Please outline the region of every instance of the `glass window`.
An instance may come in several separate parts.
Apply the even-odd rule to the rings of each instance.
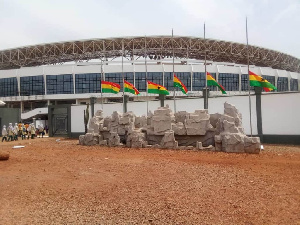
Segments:
[[[38,75],[40,76],[34,76],[20,77],[20,94],[21,96],[40,95],[44,95],[45,93],[44,84],[44,80],[43,75]]]
[[[90,74],[75,74],[75,93],[100,93],[101,91],[101,74],[99,73],[92,73]]]
[[[275,86],[275,76],[263,75],[262,74],[263,79],[265,79],[269,82]],[[264,90],[261,91],[266,92]],[[273,90],[271,91],[276,91],[274,90]]]
[[[70,74],[66,74],[62,75],[48,75],[46,76],[47,82],[47,94],[72,94],[74,93],[73,80],[73,76]]]
[[[298,79],[291,79],[290,82],[290,91],[298,91],[299,90],[298,87]]]
[[[239,74],[223,73],[219,73],[219,75],[218,80],[220,84],[224,87],[226,91],[239,91]]]
[[[288,91],[288,78],[286,77],[278,77],[277,84],[277,91],[280,92],[284,91]]]
[[[181,81],[186,87],[188,90],[189,92],[191,89],[191,73],[189,72],[175,72],[175,74]],[[173,73],[174,72],[165,72],[164,77],[164,85],[169,91],[173,91],[174,90]],[[178,89],[177,91],[179,91]]]
[[[162,85],[163,85],[163,73],[161,72],[148,72],[147,75],[148,80],[155,83]]]
[[[249,81],[248,76],[249,78],[248,74],[242,74],[241,77],[241,91],[248,91],[249,89],[248,90],[249,85]],[[252,87],[251,85],[250,90],[255,90],[254,89],[253,85]]]
[[[105,81],[113,82],[119,84],[121,87],[120,92],[124,91],[123,90],[123,88],[122,85],[123,87],[122,73],[105,73]],[[134,74],[131,72],[127,72],[129,73],[124,73],[124,79],[129,82],[133,84],[134,84]]]
[[[1,97],[12,96],[18,96],[18,89],[17,78],[15,77],[11,78],[4,78],[0,79],[0,95]]]
[[[193,91],[202,91],[205,86],[205,80],[206,80],[205,76],[205,72],[194,72],[193,75],[192,81],[193,87]],[[217,89],[217,87],[213,86],[209,86],[210,91],[216,91]],[[210,73],[213,78],[216,79],[216,73]]]
[[[146,91],[146,73],[144,72],[136,72],[135,75],[135,86],[140,92],[145,91]],[[161,72],[147,72],[147,77],[149,81],[162,85],[163,85],[163,73]]]
[[[135,75],[135,87],[141,92],[146,92],[146,73],[144,72],[136,72]]]

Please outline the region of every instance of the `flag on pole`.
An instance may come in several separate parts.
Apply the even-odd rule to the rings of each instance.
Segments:
[[[129,92],[136,95],[139,95],[140,93],[134,86],[134,85],[129,82],[125,80],[124,81],[124,90],[125,92]]]
[[[174,80],[173,78],[174,83],[174,87],[176,87],[180,88],[181,91],[185,94],[187,94],[188,91],[186,87],[176,75],[174,73]]]
[[[219,88],[222,93],[223,94],[227,94],[224,87],[215,80],[209,72],[207,72],[207,77],[206,75],[207,79],[207,86],[215,86],[219,87]]]
[[[265,79],[264,79],[260,76],[250,71],[249,72],[250,86],[254,86],[261,87],[267,92],[268,92],[274,89],[275,91],[277,88]]]
[[[116,94],[119,93],[120,89],[120,85],[116,83],[105,81],[101,81],[101,86],[103,94],[104,93],[112,93]]]
[[[165,95],[169,95],[169,93],[167,89],[163,86],[149,81],[147,81],[148,89],[148,93],[161,94]]]

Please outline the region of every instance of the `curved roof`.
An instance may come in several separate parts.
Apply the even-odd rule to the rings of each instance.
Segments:
[[[124,56],[129,57],[142,57],[146,54],[152,58],[158,59],[173,56],[173,45],[175,57],[193,59],[204,60],[206,48],[207,54],[207,60],[218,62],[225,62],[241,64],[248,64],[247,51],[247,46],[243,44],[224,41],[192,37],[176,36],[173,38],[170,36],[150,36],[148,37],[127,37],[100,39],[83,40],[44,44],[23,47],[5,50],[0,51],[0,69],[10,69],[24,67],[54,64],[72,61],[80,61],[84,60],[112,58],[121,56],[124,48]],[[296,72],[300,72],[300,60],[294,57],[277,51],[249,45],[249,64],[264,67],[271,67],[275,69],[281,69]]]

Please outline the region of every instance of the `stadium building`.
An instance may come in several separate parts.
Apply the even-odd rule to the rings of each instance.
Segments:
[[[204,60],[206,52],[207,70],[220,84],[224,86],[228,96],[244,96],[248,94],[248,52],[249,58],[250,70],[266,79],[278,88],[277,90],[263,95],[286,93],[299,93],[300,79],[300,60],[287,54],[255,46],[249,46],[248,51],[246,45],[232,42],[191,37],[149,36],[151,37],[125,37],[74,41],[35,45],[0,51],[0,99],[6,102],[5,108],[19,108],[21,112],[21,119],[26,120],[37,118],[48,120],[48,107],[68,104],[75,105],[82,105],[90,103],[91,97],[96,98],[96,104],[104,103],[109,108],[113,103],[117,104],[122,102],[122,77],[134,85],[140,92],[139,96],[130,95],[130,102],[144,102],[148,100],[155,100],[159,96],[152,94],[146,94],[146,79],[164,86],[171,92],[165,99],[173,99],[173,52],[174,54],[174,71],[177,76],[186,86],[189,92],[187,96],[176,90],[176,98],[183,100],[202,98],[202,91],[205,86],[205,71]],[[101,93],[101,80],[114,82],[121,85],[121,91],[117,94]],[[224,97],[216,87],[210,87],[210,97]],[[251,94],[254,95],[254,91],[251,87]]]

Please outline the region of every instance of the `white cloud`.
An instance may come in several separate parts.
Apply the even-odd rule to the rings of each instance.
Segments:
[[[206,34],[207,38],[219,39],[243,43],[246,43],[245,30],[245,17],[248,16],[249,38],[250,44],[270,48],[300,57],[299,35],[300,11],[299,0],[274,1],[266,0],[183,0],[154,0],[150,1],[134,0],[87,0],[83,1],[75,0],[45,0],[41,1],[35,0],[22,1],[18,0],[0,0],[1,4],[0,11],[0,25],[2,30],[0,38],[0,49],[52,42],[94,38],[102,38],[118,36],[171,35],[171,29],[174,28],[174,35],[195,36],[203,37],[203,23],[206,23]]]

